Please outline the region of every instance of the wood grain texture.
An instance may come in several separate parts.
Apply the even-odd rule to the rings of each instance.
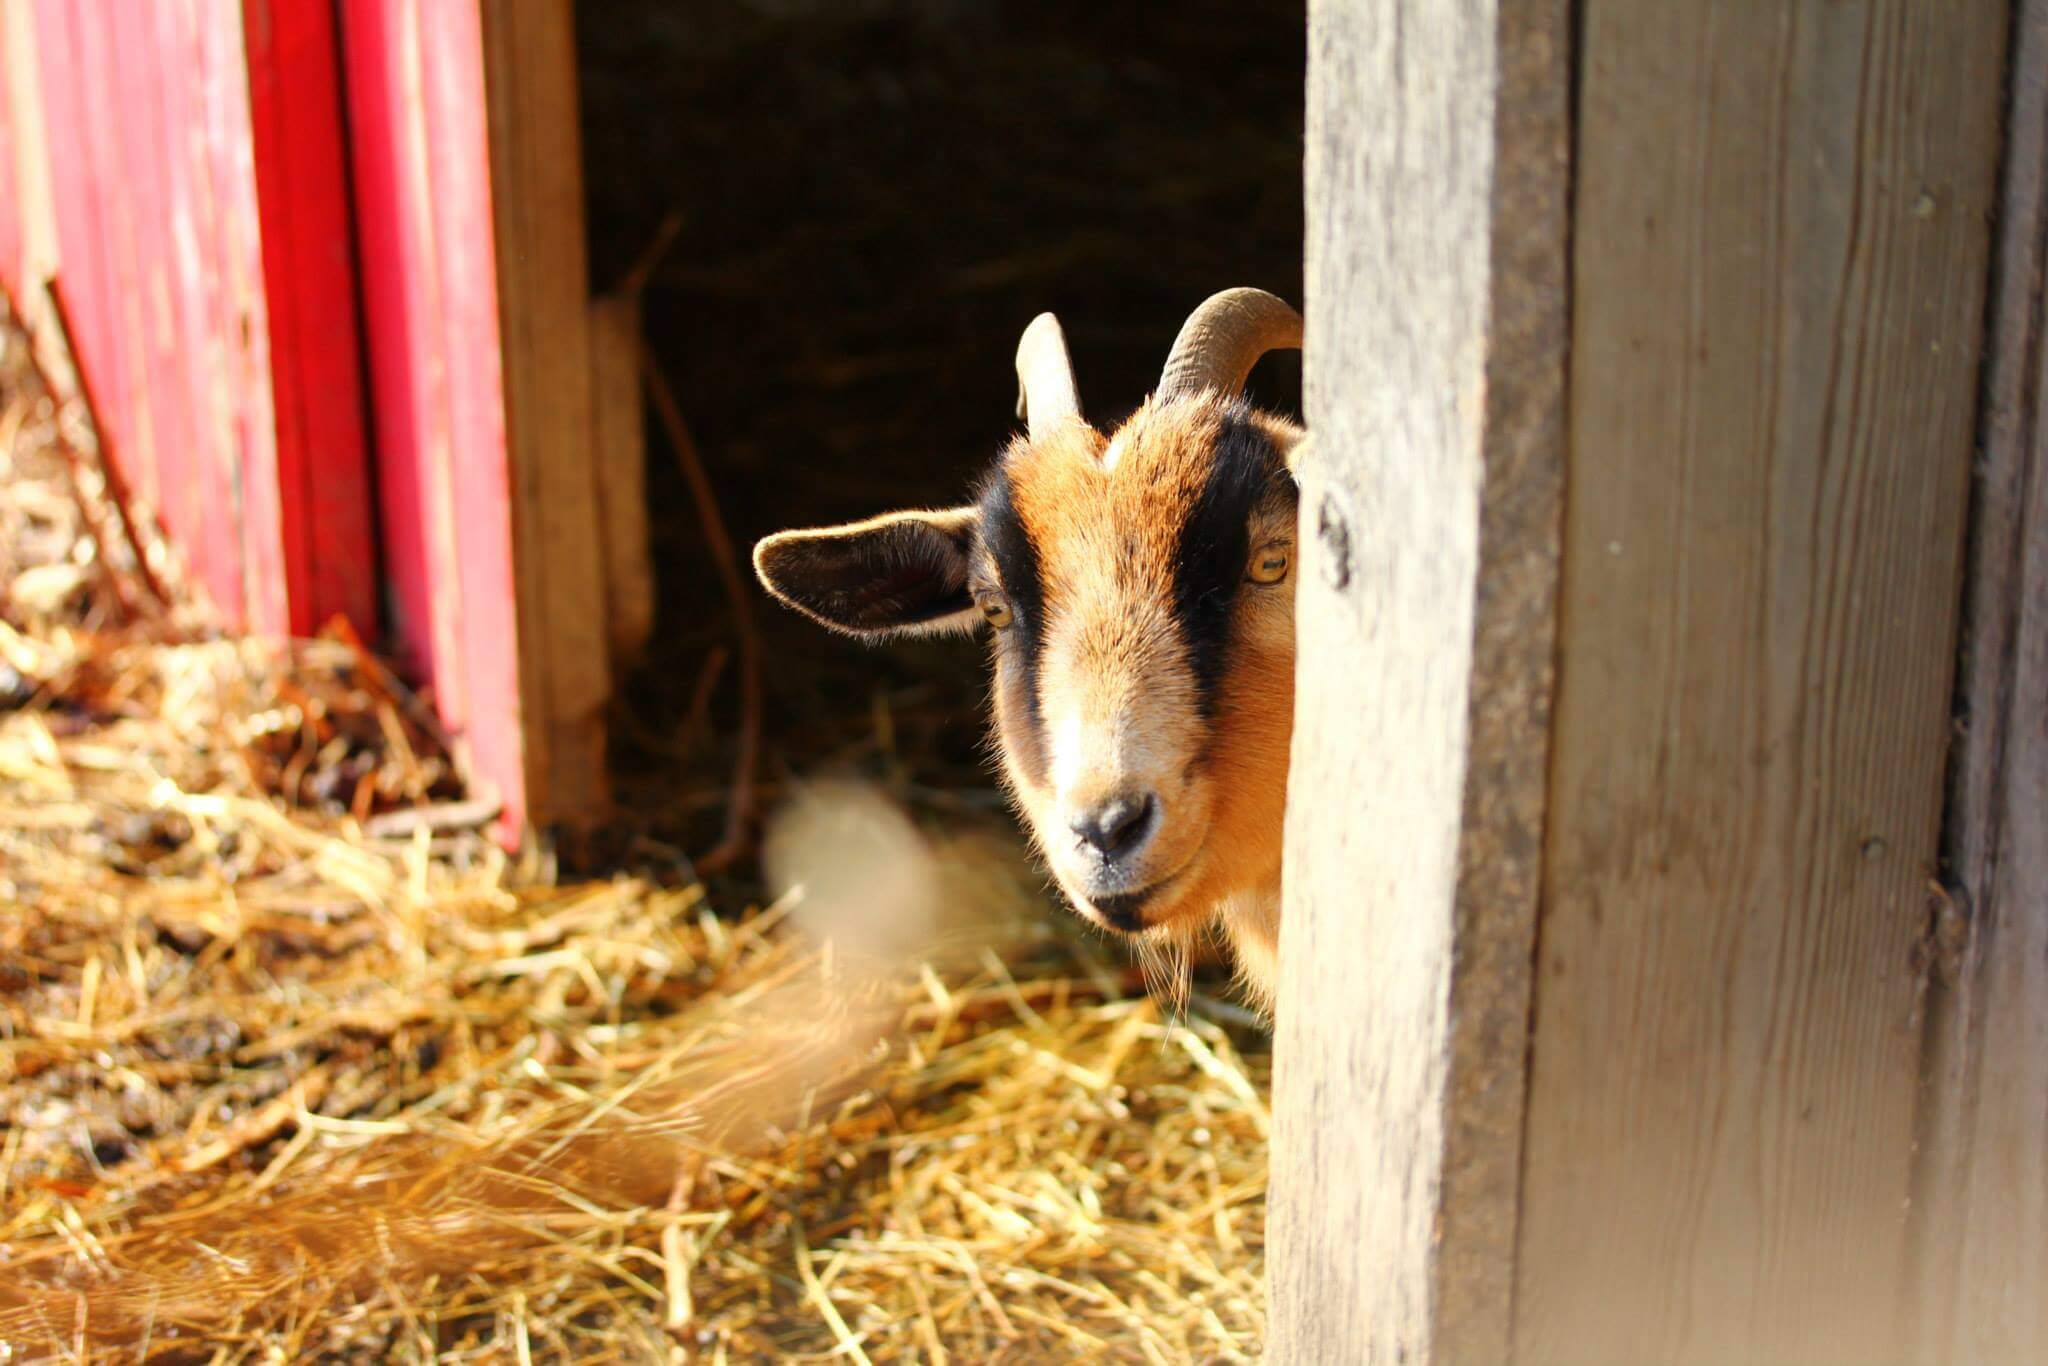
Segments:
[[[577,824],[602,818],[606,801],[605,718],[612,687],[606,624],[602,511],[591,456],[593,428],[590,322],[572,0],[505,0],[481,5],[506,418],[523,648],[521,674],[529,725],[547,728],[545,781],[528,776],[533,818],[542,824]]]
[[[2048,1117],[2048,733],[2048,483],[2048,348],[2044,348],[2044,254],[2048,254],[2048,0],[2025,0],[2015,9],[1999,243],[1991,301],[1958,696],[1963,727],[1954,764],[1946,855],[1949,888],[1934,948],[1921,1143],[1915,1198],[1922,1266],[1919,1360],[1960,1362],[2041,1360],[2048,1352]]]
[[[1582,30],[1564,601],[1516,1302],[1520,1362],[1886,1361],[1900,1352],[1928,879],[1935,861],[2002,72],[2003,6],[1803,1],[1780,6],[1588,0]]]
[[[620,672],[639,656],[653,628],[656,602],[655,578],[650,554],[645,479],[645,404],[640,381],[641,307],[638,291],[602,295],[591,302],[592,402],[592,464],[601,509],[607,631],[614,668]]]
[[[1290,790],[1269,1236],[1272,1357],[1286,1362],[1504,1360],[1509,1336],[1529,972],[1539,878],[1562,462],[1569,19],[1565,5],[1323,3],[1310,11],[1306,400],[1314,450],[1304,468],[1301,657]]]

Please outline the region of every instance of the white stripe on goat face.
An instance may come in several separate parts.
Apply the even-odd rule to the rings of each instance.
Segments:
[[[1058,830],[1120,793],[1141,792],[1153,794],[1170,815],[1179,806],[1180,780],[1200,743],[1193,684],[1171,615],[1169,583],[1141,591],[1122,573],[1106,576],[1052,621],[1041,668],[1041,701],[1049,742],[1048,778]]]

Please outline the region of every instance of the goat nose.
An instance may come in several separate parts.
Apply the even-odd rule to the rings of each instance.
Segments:
[[[1083,843],[1099,852],[1107,860],[1127,855],[1140,844],[1151,831],[1157,811],[1156,799],[1150,792],[1119,794],[1082,812],[1071,821],[1070,827]]]

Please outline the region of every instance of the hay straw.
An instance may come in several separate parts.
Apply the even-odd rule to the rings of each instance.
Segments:
[[[1203,1016],[1170,1023],[1130,972],[1110,971],[1048,911],[1013,845],[970,834],[932,841],[916,953],[834,939],[822,881],[731,923],[714,914],[700,890],[627,877],[562,886],[493,848],[432,724],[351,642],[172,638],[114,618],[85,575],[69,586],[47,568],[91,559],[47,429],[14,400],[0,412],[0,936],[0,1359],[399,1359],[1232,1360],[1259,1354],[1265,1129],[1263,1056]]]

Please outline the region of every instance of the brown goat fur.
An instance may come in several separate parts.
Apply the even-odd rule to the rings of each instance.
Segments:
[[[992,711],[1005,780],[1057,882],[1085,918],[1154,946],[1181,945],[1216,929],[1232,944],[1242,979],[1262,1007],[1271,1007],[1295,662],[1292,560],[1297,496],[1291,470],[1302,429],[1218,390],[1147,401],[1108,438],[1073,414],[1016,439],[994,465],[975,504],[945,510],[898,513],[845,526],[784,532],[761,541],[754,559],[763,584],[778,598],[833,629],[866,636],[993,627]]]

